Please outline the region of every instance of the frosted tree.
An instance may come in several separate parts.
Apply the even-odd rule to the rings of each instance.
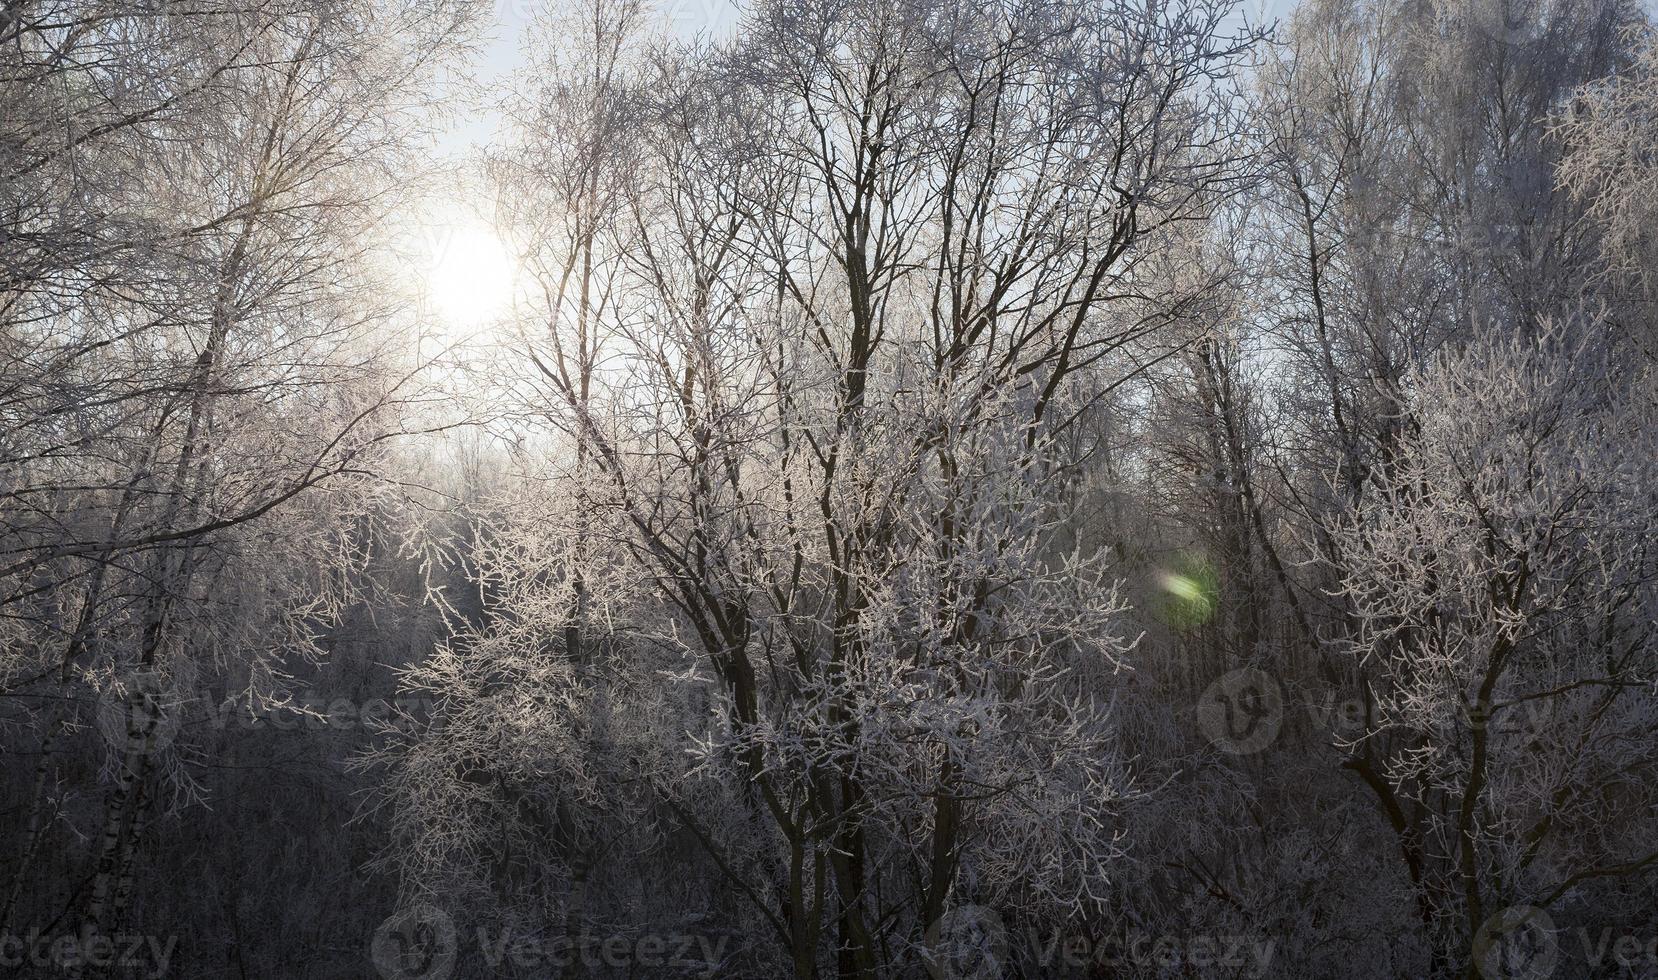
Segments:
[[[1366,718],[1349,763],[1372,788],[1390,822],[1419,899],[1439,967],[1470,964],[1474,938],[1489,917],[1514,904],[1557,910],[1590,896],[1602,921],[1633,912],[1619,904],[1619,877],[1651,875],[1658,855],[1641,826],[1652,802],[1654,697],[1658,564],[1648,527],[1654,510],[1654,378],[1648,365],[1629,362],[1603,319],[1547,324],[1534,339],[1493,338],[1435,360],[1410,378],[1408,412],[1413,422],[1395,467],[1376,478],[1376,492],[1345,521],[1337,539],[1349,562],[1340,590],[1357,625],[1351,649],[1367,688]]]
[[[421,131],[416,90],[453,51],[464,7],[258,3],[233,9],[179,5],[8,5],[3,20],[6,139],[0,170],[8,260],[0,274],[0,357],[5,365],[0,446],[0,603],[12,624],[0,660],[7,708],[30,718],[42,738],[26,838],[4,901],[9,916],[36,859],[52,771],[69,771],[63,736],[89,731],[87,713],[101,692],[122,721],[110,738],[109,789],[101,827],[75,829],[95,839],[86,887],[55,881],[39,890],[43,904],[62,897],[92,933],[121,927],[133,900],[135,855],[160,792],[158,768],[185,800],[193,783],[170,747],[180,709],[210,677],[267,694],[275,663],[315,655],[316,624],[333,614],[354,554],[350,536],[391,438],[410,433],[421,388],[415,361],[388,353],[387,339],[411,328],[386,280],[391,211]],[[308,496],[315,502],[304,512],[284,508]]]
[[[1227,35],[1222,5],[1081,10],[1044,4],[815,7],[781,2],[756,7],[730,48],[634,54],[625,75],[613,75],[629,8],[598,4],[562,21],[581,47],[526,121],[553,126],[569,152],[507,160],[510,188],[546,195],[512,209],[560,223],[531,259],[550,273],[526,320],[520,418],[546,420],[522,453],[528,482],[530,525],[505,527],[486,574],[499,577],[497,624],[442,659],[447,676],[489,675],[501,681],[456,701],[392,763],[400,798],[421,800],[423,759],[451,760],[505,725],[540,738],[535,756],[556,767],[603,757],[612,782],[624,771],[656,817],[696,842],[699,859],[758,922],[775,958],[796,975],[874,975],[951,952],[950,911],[983,904],[1015,924],[1053,922],[1100,907],[1120,834],[1112,810],[1131,791],[1108,713],[1113,679],[1134,643],[1103,553],[1059,547],[1075,465],[1073,427],[1122,375],[1132,346],[1165,324],[1182,296],[1150,273],[1145,257],[1182,225],[1205,218],[1245,178],[1236,159],[1216,150],[1239,125],[1226,86],[1253,35]],[[415,835],[453,842],[439,815],[480,793],[519,829],[486,759],[475,781],[450,776]],[[634,739],[661,718],[655,753],[595,754],[584,719],[601,699]],[[625,172],[581,149],[617,124],[589,107],[599,97],[632,107],[625,136],[636,149]],[[589,639],[557,656],[545,639],[576,627]],[[495,671],[501,648],[546,668]],[[656,695],[634,675],[660,669],[668,686]],[[694,767],[643,765],[692,749]],[[562,804],[571,815],[587,801],[575,780]],[[524,683],[549,685],[547,697],[522,700]],[[776,134],[758,152],[752,132]]]
[[[1619,72],[1587,84],[1556,113],[1554,134],[1566,147],[1556,178],[1582,207],[1585,236],[1598,241],[1602,268],[1585,284],[1598,286],[1620,320],[1627,322],[1650,358],[1658,349],[1658,341],[1650,326],[1658,284],[1653,281],[1658,259],[1651,230],[1654,194],[1658,192],[1658,166],[1651,149],[1658,134],[1658,50],[1650,34],[1632,30],[1627,41],[1635,53],[1632,63]]]

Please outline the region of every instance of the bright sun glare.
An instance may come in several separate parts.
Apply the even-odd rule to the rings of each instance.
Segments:
[[[427,276],[427,291],[436,313],[450,326],[475,327],[487,322],[504,312],[511,302],[514,283],[514,264],[499,236],[482,222],[456,224],[435,241]]]

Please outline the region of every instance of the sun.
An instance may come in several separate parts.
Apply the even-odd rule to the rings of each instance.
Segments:
[[[470,220],[451,225],[433,237],[429,266],[426,272],[426,291],[433,310],[448,326],[477,327],[494,320],[507,310],[512,302],[515,278],[515,265],[506,247],[494,230],[481,222]]]

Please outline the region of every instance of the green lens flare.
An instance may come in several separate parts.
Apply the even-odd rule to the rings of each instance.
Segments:
[[[1204,559],[1185,555],[1177,564],[1177,568],[1161,573],[1158,582],[1164,594],[1160,607],[1161,618],[1169,625],[1179,629],[1190,629],[1202,625],[1212,617],[1218,604],[1219,594],[1218,579],[1214,571]]]
[[[1164,576],[1163,581],[1165,589],[1175,596],[1183,600],[1191,602],[1198,602],[1205,601],[1205,595],[1202,585],[1191,577],[1171,573]]]

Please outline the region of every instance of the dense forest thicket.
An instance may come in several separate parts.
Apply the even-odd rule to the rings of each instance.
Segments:
[[[0,0],[0,973],[47,977],[1484,977],[1658,977],[1658,32],[1636,0],[1310,0],[1268,22],[1224,0],[753,0],[729,35],[686,41],[644,0],[559,0],[534,13],[523,71],[485,96],[507,125],[464,171],[434,162],[430,145],[490,12],[473,0]],[[416,216],[455,193],[482,213],[516,267],[511,309],[462,330],[423,301]]]

